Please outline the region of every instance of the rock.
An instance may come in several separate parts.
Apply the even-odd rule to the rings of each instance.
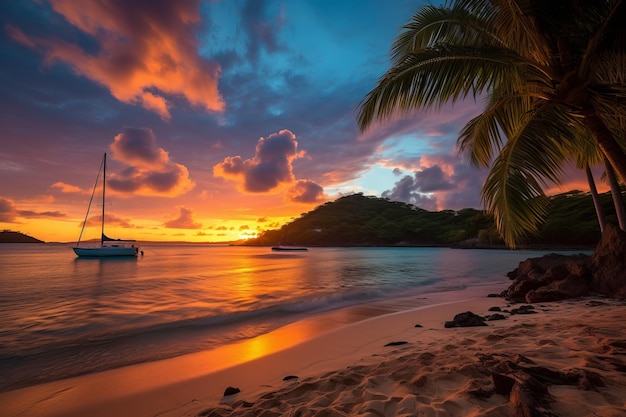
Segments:
[[[390,346],[397,346],[406,344],[409,342],[403,341],[397,341],[395,342],[390,342],[384,345],[385,347]]]
[[[571,383],[575,383],[581,388],[585,390],[592,390],[597,391],[597,388],[605,387],[605,384],[601,377],[598,373],[590,371],[583,369],[570,369],[566,374],[566,380]]]
[[[488,315],[485,317],[487,321],[502,320],[506,319],[506,317],[502,314],[491,314],[493,315]]]
[[[294,379],[298,379],[298,376],[292,375],[288,375],[283,378],[283,381],[293,380]]]
[[[521,367],[522,370],[536,379],[542,382],[547,382],[556,385],[572,385],[570,381],[565,373],[541,366],[533,366],[531,367]]]
[[[590,307],[606,306],[609,305],[608,303],[600,301],[594,300],[590,300],[586,305]]]
[[[421,328],[424,326],[420,324],[417,324],[413,327],[417,328]]]
[[[461,327],[488,326],[485,322],[485,318],[481,317],[470,311],[465,312],[457,314],[452,321],[446,321],[444,325],[446,327],[444,328]]]
[[[607,224],[600,241],[594,251],[592,258],[593,267],[594,271],[592,281],[592,289],[596,292],[614,298],[626,299],[626,232],[622,231],[616,226],[611,224]]]
[[[488,310],[488,311],[492,311],[501,312],[502,311],[500,307],[496,306],[492,307],[491,306]]]
[[[224,392],[224,396],[229,396],[234,395],[240,392],[240,389],[235,387],[230,387],[230,386],[226,388]]]
[[[493,390],[486,390],[482,388],[478,388],[478,389],[468,391],[468,394],[474,397],[482,399],[487,399],[491,397],[494,392]]]
[[[534,314],[538,313],[535,310],[534,306],[528,305],[523,305],[519,307],[512,309],[510,312],[511,315],[520,314]]]
[[[515,379],[507,375],[502,374],[494,372],[492,372],[492,381],[494,385],[494,389],[495,393],[506,396],[510,394],[513,387],[515,383]]]
[[[530,303],[554,301],[584,296],[594,293],[598,293],[613,298],[626,299],[626,233],[614,225],[608,223],[592,256],[581,254],[567,256],[555,254],[550,254],[537,258],[530,258],[520,263],[516,269],[506,274],[513,281],[507,290],[499,295],[515,302],[525,302]]]
[[[535,362],[525,356],[520,354],[516,354],[514,357],[514,362],[518,364],[521,363],[532,364],[536,363]]]
[[[522,374],[515,383],[511,390],[509,401],[514,411],[513,414],[514,417],[533,417],[548,416],[555,415],[546,411],[550,396],[546,386],[530,376]]]
[[[528,292],[525,297],[525,302],[530,303],[545,302],[556,301],[588,295],[589,293],[589,285],[588,280],[580,276],[568,275],[565,279],[553,281],[547,285]]]
[[[518,268],[506,275],[514,281],[502,295],[507,298],[516,302],[538,302],[553,301],[588,295],[591,288],[592,265],[590,256],[581,254],[568,256],[553,254],[549,254],[538,258],[530,258],[520,263]]]

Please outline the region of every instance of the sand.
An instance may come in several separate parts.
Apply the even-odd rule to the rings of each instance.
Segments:
[[[512,309],[521,307],[486,295],[504,288],[475,288],[380,302],[317,316],[254,339],[210,351],[73,378],[0,394],[0,416],[91,416],[157,416],[162,417],[207,416],[512,416],[525,412],[548,416],[626,416],[626,302],[595,297],[534,305],[533,314],[511,314]],[[500,307],[504,320],[487,321],[488,326],[447,328],[443,325],[458,313],[470,311],[482,316],[494,314],[491,307]],[[224,396],[226,387],[237,387],[240,393]]]

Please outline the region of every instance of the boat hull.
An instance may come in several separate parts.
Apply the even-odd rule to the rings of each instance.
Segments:
[[[300,247],[292,246],[294,247],[286,246],[276,246],[271,248],[273,252],[274,251],[296,251],[301,252],[308,251],[308,249],[304,247]]]
[[[96,247],[92,248],[84,247],[74,247],[73,249],[75,253],[78,257],[110,257],[137,256],[139,251],[138,247],[116,246],[104,246],[102,247]]]

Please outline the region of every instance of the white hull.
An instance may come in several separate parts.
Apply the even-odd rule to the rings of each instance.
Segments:
[[[75,253],[78,257],[107,257],[130,256],[138,256],[138,247],[118,246],[104,246],[102,247],[96,247],[92,248],[84,247],[74,247],[73,249]]]

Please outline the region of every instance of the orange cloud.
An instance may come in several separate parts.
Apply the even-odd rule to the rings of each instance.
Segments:
[[[76,186],[72,185],[62,182],[56,182],[50,187],[58,189],[63,193],[82,193],[85,191],[80,188]]]
[[[423,169],[430,168],[437,166],[448,176],[454,175],[455,169],[455,163],[458,163],[458,161],[450,159],[449,155],[438,155],[424,154],[419,160],[420,167]]]
[[[201,58],[197,51],[198,42],[193,31],[200,21],[198,0],[154,2],[131,2],[120,0],[49,0],[54,10],[61,15],[70,23],[95,40],[99,44],[96,52],[88,51],[77,45],[64,40],[31,37],[14,27],[7,28],[11,37],[22,44],[42,51],[48,63],[59,61],[70,65],[74,71],[106,87],[115,98],[128,104],[139,104],[147,110],[157,113],[163,120],[170,120],[172,103],[167,96],[182,96],[191,104],[209,111],[220,112],[224,111],[224,102],[218,90],[218,80],[221,70],[219,64]]]
[[[156,195],[173,196],[185,193],[193,188],[195,184],[189,177],[189,173],[186,167],[171,161],[168,153],[163,149],[157,146],[155,136],[151,129],[145,128],[126,128],[124,132],[117,135],[110,147],[113,152],[113,158],[130,166],[121,172],[110,175],[108,181],[111,189],[119,192],[149,195]]]
[[[170,228],[189,229],[198,229],[202,227],[202,224],[195,221],[193,217],[194,213],[193,210],[184,206],[178,206],[179,212],[178,216],[172,220],[168,221],[164,223],[164,227]]]

